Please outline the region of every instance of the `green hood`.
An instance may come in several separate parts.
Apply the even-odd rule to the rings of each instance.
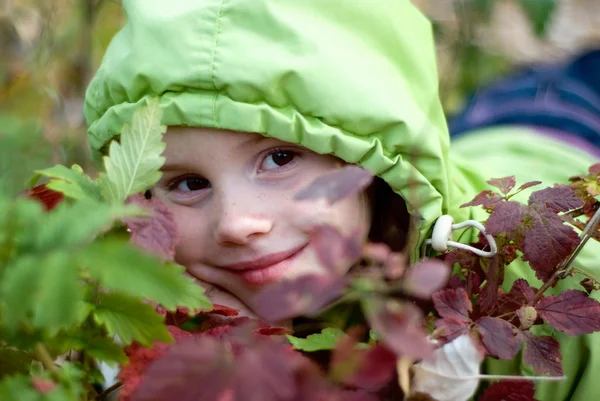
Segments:
[[[348,162],[363,166],[384,179],[406,202],[410,213],[420,215],[421,223],[418,244],[422,243],[433,222],[442,214],[455,214],[463,199],[457,200],[459,186],[450,183],[448,158],[449,138],[439,97],[434,45],[430,23],[408,0],[125,0],[126,24],[113,40],[97,73],[86,92],[85,115],[89,128],[89,141],[95,157],[99,156],[107,143],[119,133],[122,124],[130,121],[133,111],[157,95],[164,112],[163,123],[167,125],[187,125],[258,133],[301,145],[319,153],[331,153]]]

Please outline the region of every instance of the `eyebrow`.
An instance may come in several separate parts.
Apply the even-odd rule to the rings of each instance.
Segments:
[[[257,133],[258,137],[253,137],[239,144],[234,147],[235,150],[239,150],[244,148],[248,146],[253,146],[263,141],[271,138],[258,134]]]

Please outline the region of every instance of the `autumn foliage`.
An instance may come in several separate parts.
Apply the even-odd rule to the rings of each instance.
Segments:
[[[592,166],[587,174],[571,178],[570,183],[537,190],[538,181],[517,186],[514,176],[487,181],[493,189],[483,191],[462,207],[481,207],[487,214],[484,234],[494,237],[498,253],[487,258],[460,248],[441,254],[428,250],[427,257],[410,266],[407,254],[392,251],[385,244],[363,243],[354,235],[343,235],[330,225],[316,225],[310,239],[327,274],[309,275],[271,285],[261,295],[257,313],[262,319],[241,316],[236,309],[210,303],[202,289],[174,261],[177,233],[170,211],[155,198],[140,195],[159,178],[162,127],[141,111],[105,160],[112,170],[91,180],[80,168],[59,166],[37,172],[51,181],[30,190],[17,200],[1,200],[0,297],[0,359],[15,362],[0,373],[1,400],[101,400],[117,390],[121,401],[201,400],[206,401],[347,401],[463,399],[533,401],[536,380],[502,380],[489,384],[482,369],[485,358],[508,359],[520,358],[541,376],[563,376],[559,343],[554,336],[537,334],[542,326],[576,337],[600,330],[600,303],[589,295],[598,288],[598,281],[572,263],[588,239],[598,239],[600,165]],[[373,177],[361,168],[350,166],[320,178],[296,195],[296,202],[336,202],[368,187]],[[98,360],[120,366],[119,382],[109,389],[99,388]],[[513,282],[504,282],[517,257],[527,262],[531,270],[518,272]],[[471,247],[485,250],[490,245],[482,232]],[[131,145],[133,136],[143,137],[150,147],[140,150]],[[522,191],[531,192],[526,203],[516,202],[513,197]],[[144,170],[130,166],[147,158]],[[340,274],[341,266],[354,265],[348,274]],[[287,320],[285,327],[270,322]]]

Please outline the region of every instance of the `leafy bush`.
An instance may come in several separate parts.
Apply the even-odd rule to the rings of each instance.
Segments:
[[[600,330],[600,304],[588,295],[599,283],[572,265],[573,259],[589,238],[598,239],[600,166],[592,166],[588,174],[572,178],[569,185],[558,185],[533,192],[526,205],[511,200],[515,194],[540,183],[528,182],[517,189],[514,176],[488,181],[497,191],[485,190],[464,206],[482,206],[489,214],[484,231],[495,238],[498,252],[490,259],[459,248],[408,267],[406,255],[393,252],[383,244],[363,244],[356,238],[343,236],[331,226],[320,226],[311,234],[320,262],[331,274],[305,277],[272,285],[262,296],[259,314],[271,321],[295,317],[294,331],[238,315],[236,310],[210,303],[196,283],[173,260],[176,235],[171,214],[160,202],[140,195],[159,179],[164,145],[157,101],[136,113],[130,126],[124,126],[120,142],[113,142],[104,161],[104,172],[93,180],[77,166],[58,166],[38,171],[35,178],[48,177],[50,181],[18,198],[0,197],[0,398],[4,400],[77,400],[106,399],[109,393],[97,387],[102,381],[97,362],[122,365],[118,385],[121,400],[359,400],[398,399],[403,391],[411,400],[427,400],[452,391],[458,399],[467,399],[478,389],[483,356],[512,360],[524,345],[523,358],[539,375],[562,376],[558,342],[551,336],[539,336],[531,329],[543,324],[576,336]],[[296,195],[297,201],[322,199],[332,204],[366,187],[373,178],[365,171],[352,166],[322,177]],[[502,290],[505,268],[520,255],[543,283],[538,289],[520,278],[507,293]],[[491,385],[478,399],[491,400],[517,391],[522,400],[534,400],[533,382],[506,380]],[[583,274],[582,289],[549,294],[559,281]],[[337,276],[338,265],[361,261],[345,277]],[[482,249],[489,244],[482,233],[473,247]]]

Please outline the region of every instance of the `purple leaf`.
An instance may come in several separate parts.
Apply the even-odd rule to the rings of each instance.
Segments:
[[[518,351],[520,347],[520,343],[517,339],[513,330],[513,325],[506,321],[501,319],[485,316],[480,319],[475,323],[482,337],[482,341],[485,347],[487,352],[491,355],[501,359],[512,359]]]
[[[540,206],[548,208],[556,213],[568,211],[582,207],[584,203],[576,194],[574,190],[565,185],[554,185],[556,186],[537,191],[532,193],[529,199],[529,206]]]
[[[355,234],[347,238],[342,235],[337,229],[330,225],[323,224],[317,227],[311,232],[311,243],[314,250],[321,265],[332,272],[339,273],[344,272],[348,266],[352,264],[360,258],[362,251],[362,241],[359,235]]]
[[[487,388],[478,400],[481,401],[537,401],[534,397],[535,393],[535,389],[533,381],[515,380],[503,380],[493,384]]]
[[[175,221],[167,206],[154,197],[149,201],[145,199],[143,195],[139,194],[128,198],[126,204],[135,204],[147,209],[151,209],[152,215],[148,217],[130,218],[124,220],[128,228],[131,232],[131,241],[143,249],[160,257],[166,260],[173,260],[175,252],[175,248],[177,233]]]
[[[355,165],[347,165],[341,169],[327,174],[316,179],[310,184],[295,195],[294,200],[315,200],[323,198],[327,200],[330,205],[349,197],[364,190],[371,182],[373,178],[372,174],[366,170]]]
[[[517,202],[510,201],[500,203],[495,207],[494,211],[488,219],[486,223],[486,233],[493,235],[504,233],[509,233],[521,225],[522,222],[526,215],[527,207]]]
[[[338,297],[345,286],[345,281],[332,275],[312,274],[303,276],[290,280],[285,280],[271,284],[258,295],[258,306],[256,311],[260,316],[269,321],[276,321],[298,316],[305,314],[312,314],[318,311]]]
[[[368,320],[372,327],[382,338],[383,343],[385,344],[398,355],[419,358],[426,358],[432,355],[433,349],[431,345],[427,339],[427,335],[423,327],[423,315],[420,309],[411,303],[405,302],[402,303],[393,299],[387,300],[380,298],[372,298],[363,301],[364,309]]]
[[[510,176],[506,177],[493,179],[488,180],[487,183],[492,186],[498,188],[503,195],[508,194],[514,187],[516,183],[514,176]]]
[[[460,206],[460,207],[477,206],[482,206],[486,209],[489,209],[503,200],[503,197],[494,192],[490,190],[485,190],[480,193],[471,201]]]
[[[544,281],[550,278],[558,265],[575,250],[580,240],[578,235],[573,228],[564,224],[561,218],[548,209],[539,209],[530,208],[527,217],[529,220],[527,223],[523,243],[523,260],[528,261],[539,279]]]
[[[576,336],[593,332],[600,331],[600,303],[596,300],[590,297],[584,292],[576,290],[566,290],[557,296],[551,295],[543,298],[534,306],[539,314],[549,325],[570,335]]]
[[[436,291],[443,287],[447,283],[450,273],[450,269],[445,263],[438,260],[428,259],[415,264],[409,268],[405,275],[402,283],[405,290],[408,294],[422,298],[428,299]]]
[[[469,326],[470,322],[453,318],[444,318],[435,321],[436,329],[440,329],[443,330],[442,334],[446,339],[447,341],[451,341],[464,334],[468,334]]]
[[[524,361],[528,364],[532,365],[537,374],[549,374],[552,376],[559,376],[563,375],[563,369],[561,363],[562,357],[559,350],[559,344],[554,338],[547,336],[537,337],[528,331],[522,331],[519,336],[521,341],[525,342],[526,346],[523,355]]]
[[[518,191],[522,191],[523,190],[531,187],[536,186],[542,183],[541,181],[532,181],[525,183],[518,188]]]
[[[439,291],[432,296],[435,308],[440,315],[444,318],[461,320],[466,322],[470,321],[469,314],[472,310],[472,305],[466,291],[462,288],[455,289],[448,289]]]

